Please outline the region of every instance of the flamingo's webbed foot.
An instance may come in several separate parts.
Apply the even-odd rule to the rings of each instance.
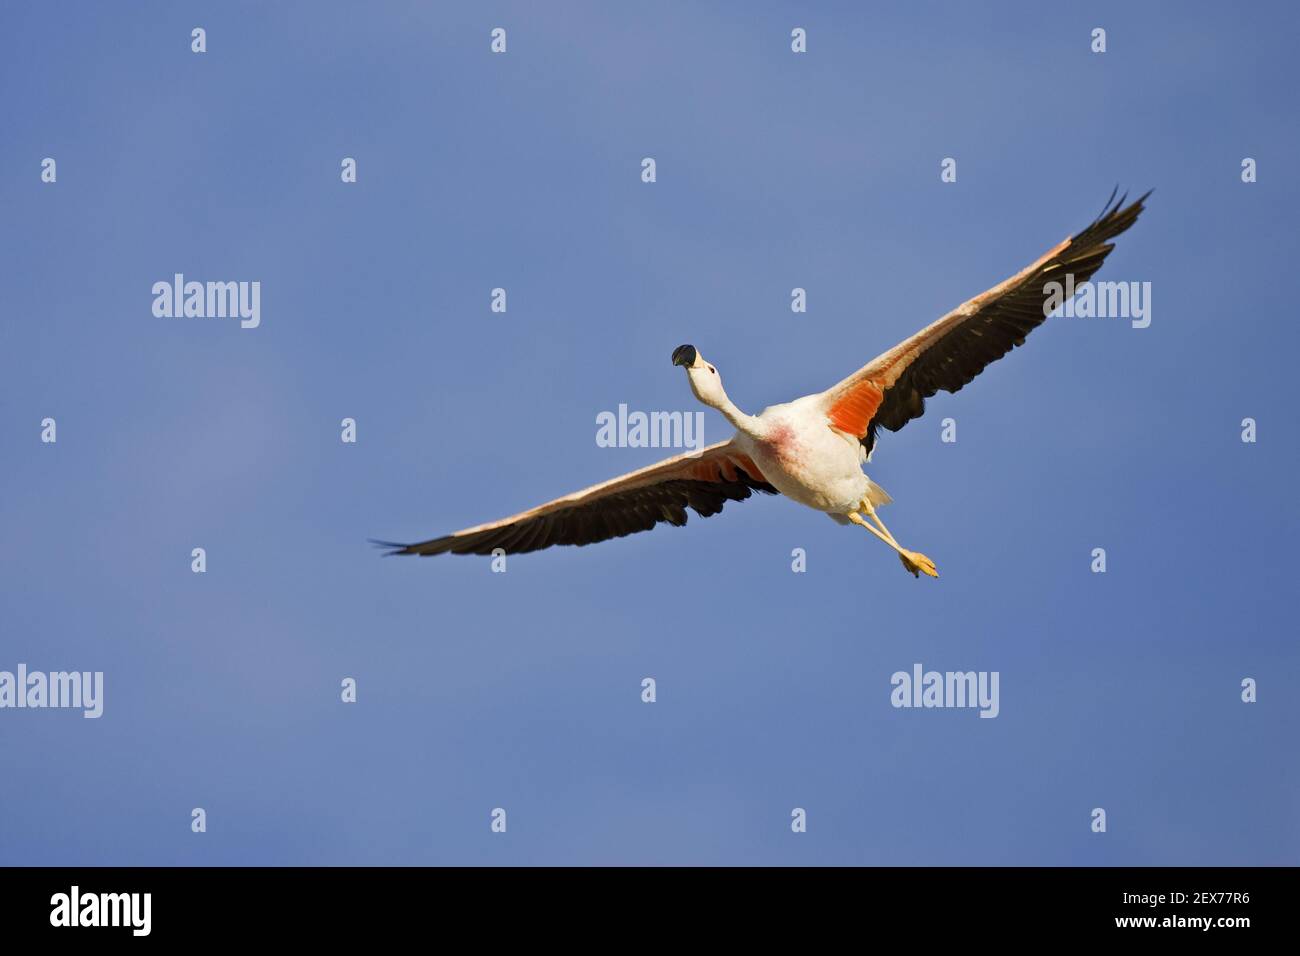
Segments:
[[[899,556],[904,568],[918,578],[922,572],[931,577],[938,578],[936,566],[930,558],[918,552],[900,549]]]

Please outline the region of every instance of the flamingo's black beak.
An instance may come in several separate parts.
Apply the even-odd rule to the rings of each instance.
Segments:
[[[693,346],[688,344],[679,346],[672,354],[672,361],[675,366],[682,366],[688,368],[694,367],[697,357],[697,349]]]

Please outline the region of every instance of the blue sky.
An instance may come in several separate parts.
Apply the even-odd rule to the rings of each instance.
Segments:
[[[1295,268],[1295,7],[1265,2],[1243,17],[1210,4],[1097,6],[781,4],[155,4],[11,4],[0,7],[0,240],[7,305],[1,330],[0,669],[104,671],[104,715],[0,709],[0,864],[1296,864],[1300,849],[1295,588]],[[957,396],[937,395],[924,418],[881,440],[870,472],[896,499],[882,515],[902,541],[936,559],[942,578],[914,581],[876,539],[778,498],[729,505],[722,516],[598,545],[515,556],[500,575],[483,558],[381,559],[365,539],[419,540],[508,514],[658,459],[660,450],[597,447],[595,416],[605,409],[696,409],[671,350],[692,341],[720,368],[735,402],[750,412],[827,386],[1089,222],[1115,184],[1156,193],[1099,278],[1152,283],[1152,323],[1054,318]],[[1000,715],[890,707],[890,676],[914,665],[1000,673]],[[262,324],[154,317],[150,287],[180,271],[191,279],[260,281]],[[358,183],[340,182],[342,157],[358,159]],[[808,313],[790,312],[791,288],[807,288]],[[808,54],[789,51],[794,26],[808,30]],[[958,182],[939,182],[942,158],[958,159]],[[507,288],[508,312],[489,311],[491,288]],[[1241,183],[1242,157],[1258,160],[1258,183]],[[488,51],[495,26],[507,29],[508,53]],[[339,441],[343,417],[357,419],[357,444]],[[358,703],[340,702],[342,678],[357,679]],[[1258,703],[1240,701],[1242,678],[1258,680]],[[207,53],[189,51],[193,27],[207,29]],[[42,158],[57,159],[57,183],[40,182]],[[1107,833],[1090,832],[1092,808],[1106,808]],[[657,183],[640,182],[644,156],[657,159]],[[494,807],[508,811],[506,834],[488,829]],[[1258,442],[1240,441],[1242,418],[1258,421]],[[57,420],[57,444],[40,442],[43,418]],[[190,832],[193,807],[207,810],[207,833]],[[791,833],[793,807],[807,810],[808,832]],[[1107,29],[1107,53],[1088,50],[1096,26]],[[206,548],[208,571],[190,572],[193,547]],[[1089,571],[1095,547],[1107,549],[1107,573]],[[944,417],[957,420],[958,441],[939,441]],[[657,703],[640,701],[645,676],[657,679]],[[730,433],[709,411],[706,440]]]

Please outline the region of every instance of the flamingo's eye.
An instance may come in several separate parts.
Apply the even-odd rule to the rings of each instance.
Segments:
[[[716,374],[716,370],[713,366],[708,366],[709,370],[712,374]]]

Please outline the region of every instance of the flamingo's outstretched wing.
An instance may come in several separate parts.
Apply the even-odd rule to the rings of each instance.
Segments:
[[[1129,228],[1139,217],[1149,192],[1127,206],[1112,195],[1101,215],[1080,233],[1061,242],[1021,272],[971,300],[888,351],[822,394],[826,415],[833,426],[860,439],[868,455],[872,451],[879,427],[895,432],[924,412],[924,400],[941,390],[955,393],[989,365],[1023,342],[1027,334],[1045,320],[1046,285],[1054,281],[1065,285],[1065,276],[1072,274],[1076,285],[1091,278],[1114,246],[1108,242]]]
[[[776,494],[776,489],[766,482],[752,460],[727,441],[708,446],[699,452],[686,453],[552,501],[516,515],[415,544],[376,542],[394,554],[432,555],[445,553],[486,555],[498,548],[509,554],[529,552],[556,545],[584,545],[651,529],[660,521],[679,526],[687,523],[687,506],[704,518],[720,512],[725,502],[744,500],[755,491]]]

